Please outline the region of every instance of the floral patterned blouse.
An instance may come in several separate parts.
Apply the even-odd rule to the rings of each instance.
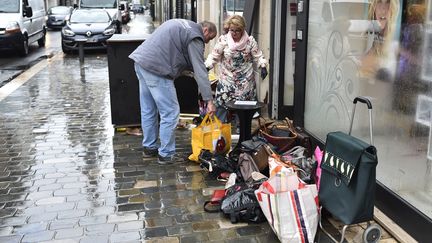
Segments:
[[[224,106],[225,103],[232,100],[257,100],[256,89],[256,85],[253,64],[255,63],[257,67],[265,67],[267,61],[263,56],[262,52],[258,47],[256,40],[251,36],[249,36],[246,46],[240,50],[231,50],[227,42],[227,36],[229,33],[219,37],[217,42],[212,51],[208,56],[205,64],[207,68],[213,68],[216,63],[219,63],[219,74],[218,72],[219,81],[216,88],[216,98],[215,102],[216,106]]]

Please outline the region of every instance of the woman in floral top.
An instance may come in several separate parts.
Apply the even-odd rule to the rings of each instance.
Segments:
[[[218,71],[219,81],[216,88],[216,99],[215,104],[217,108],[216,113],[217,117],[223,122],[227,122],[227,117],[228,111],[225,105],[228,101],[234,100],[251,101],[257,100],[256,89],[256,85],[254,71],[254,62],[261,70],[261,78],[264,79],[267,74],[266,66],[267,62],[253,37],[248,35],[245,29],[245,21],[243,17],[238,15],[233,15],[226,20],[224,26],[229,32],[220,36],[214,48],[207,58],[205,64],[208,69],[212,69],[216,63],[220,63]]]

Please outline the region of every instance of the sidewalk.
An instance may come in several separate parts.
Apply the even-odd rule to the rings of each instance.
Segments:
[[[220,182],[209,179],[196,163],[191,162],[174,166],[161,166],[153,159],[143,159],[140,150],[142,138],[115,132],[111,124],[108,73],[106,54],[86,54],[84,72],[80,73],[78,56],[57,55],[36,65],[0,89],[0,242],[209,242],[279,242],[267,223],[257,224],[232,224],[221,214],[204,213],[203,202],[208,200],[212,190],[224,186]],[[190,153],[190,130],[178,130],[176,137],[178,152]],[[360,233],[353,231],[347,237],[347,242],[355,242]],[[384,242],[397,242],[383,232]],[[329,242],[327,238],[322,237],[319,242]]]

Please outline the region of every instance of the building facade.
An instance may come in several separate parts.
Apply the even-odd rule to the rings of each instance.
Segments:
[[[248,32],[254,36],[265,55],[270,60],[268,77],[258,83],[259,100],[268,103],[266,111],[270,117],[280,119],[288,117],[314,137],[314,142],[322,148],[328,131],[348,131],[353,107],[353,99],[357,96],[368,96],[372,100],[374,139],[378,152],[376,206],[417,240],[424,243],[428,240],[432,226],[432,91],[432,63],[429,56],[432,52],[432,30],[430,24],[432,20],[432,7],[430,1],[420,0],[390,0],[386,1],[366,0],[283,0],[261,1],[248,0],[241,13],[247,20]],[[224,18],[227,14],[227,0],[173,0],[169,1],[155,0],[155,20],[161,22],[174,17],[213,21],[221,30]],[[369,120],[367,108],[358,106],[352,134],[369,142]],[[214,45],[214,41],[209,44],[208,51]]]

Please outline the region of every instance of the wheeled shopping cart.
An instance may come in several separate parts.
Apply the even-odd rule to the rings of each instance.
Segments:
[[[378,242],[381,236],[381,229],[378,225],[369,223],[373,220],[374,200],[376,180],[376,166],[378,162],[377,151],[373,144],[372,105],[370,99],[360,96],[355,98],[353,102],[354,106],[352,113],[349,130],[348,134],[343,132],[331,132],[327,135],[325,147],[321,164],[322,171],[319,192],[319,200],[321,204],[320,212],[324,208],[340,221],[344,224],[340,242],[343,242],[346,229],[351,225],[364,222],[368,222],[368,226],[363,234],[363,242]],[[370,144],[367,143],[351,135],[356,107],[357,101],[366,104],[369,112]],[[320,219],[320,227],[333,241],[337,242],[323,227]]]

